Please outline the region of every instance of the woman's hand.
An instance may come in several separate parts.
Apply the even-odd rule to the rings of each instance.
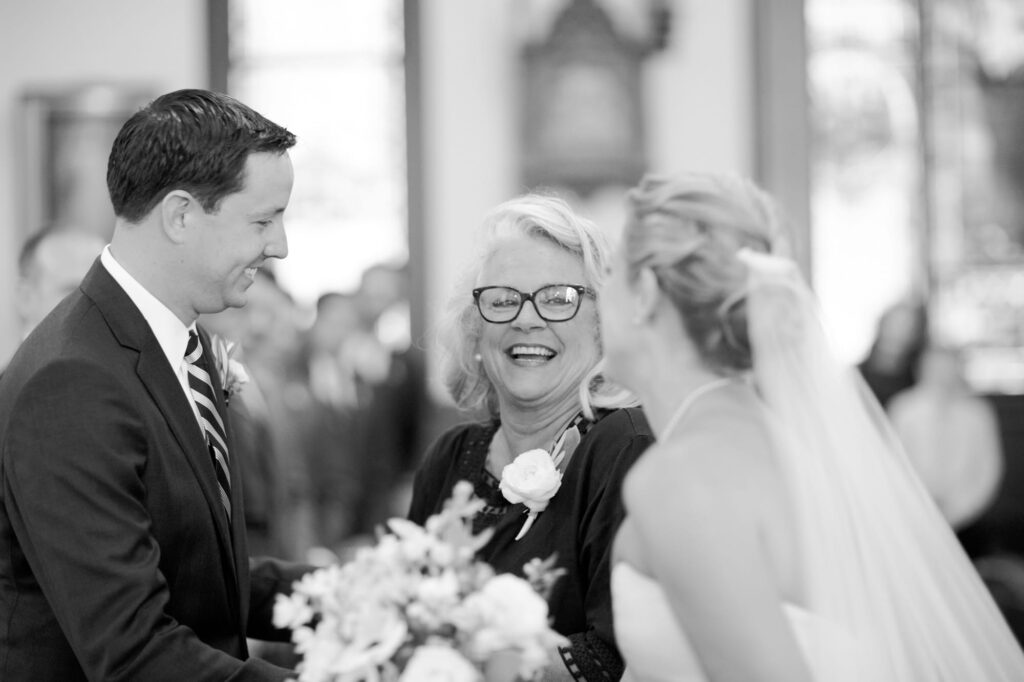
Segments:
[[[496,654],[488,661],[484,672],[485,682],[526,682],[517,675],[520,664],[520,657],[518,653],[512,650],[505,650]],[[561,657],[557,650],[552,650],[551,655],[551,663],[544,668],[538,677],[530,682],[574,682],[574,679],[562,662]]]
[[[516,682],[520,679],[518,676],[518,670],[520,666],[520,657],[518,653],[511,649],[506,649],[495,654],[488,660],[485,666],[484,675],[485,682]]]

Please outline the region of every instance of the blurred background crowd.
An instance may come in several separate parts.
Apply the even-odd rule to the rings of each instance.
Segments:
[[[1018,628],[1024,627],[1024,7],[1020,0],[591,0],[300,0],[107,0],[103,4],[40,0],[5,4],[0,36],[0,278],[0,357],[8,357],[24,334],[82,276],[114,225],[103,182],[109,142],[133,109],[163,91],[204,86],[235,95],[297,134],[295,190],[287,216],[291,254],[255,280],[247,306],[201,320],[210,330],[232,342],[252,381],[231,405],[249,456],[246,512],[253,551],[300,559],[322,548],[339,554],[369,539],[380,522],[407,509],[410,476],[426,447],[457,416],[440,387],[433,336],[445,301],[472,248],[470,236],[488,208],[531,188],[555,191],[615,237],[624,218],[622,192],[646,171],[725,170],[752,176],[780,199],[797,234],[792,249],[814,286],[837,346],[883,404],[914,465]]]

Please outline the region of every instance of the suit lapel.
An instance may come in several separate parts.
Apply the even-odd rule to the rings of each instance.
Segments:
[[[138,352],[137,375],[158,407],[185,456],[195,476],[209,507],[217,536],[228,567],[225,578],[236,591],[239,587],[238,563],[231,533],[218,493],[213,463],[198,423],[176,375],[168,363],[167,358],[147,322],[130,298],[97,260],[81,285],[83,292],[92,299],[103,314],[119,343]]]
[[[221,544],[230,559],[230,564],[234,573],[234,555],[230,531],[224,509],[220,501],[212,459],[203,436],[191,407],[161,348],[157,347],[140,353],[137,373],[161,411],[183,451],[196,477],[211,511],[211,515]]]

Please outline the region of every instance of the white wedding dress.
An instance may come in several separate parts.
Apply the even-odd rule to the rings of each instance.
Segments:
[[[855,373],[835,360],[821,325],[815,302],[794,264],[776,257],[744,251],[739,254],[750,270],[747,304],[749,335],[754,358],[753,381],[761,398],[796,522],[805,609],[780,604],[817,682],[1024,682],[1024,655],[987,590],[941,514],[918,479],[878,405]],[[659,584],[622,561],[613,567],[612,591],[616,637],[632,682],[704,682],[706,678]]]
[[[675,618],[659,584],[624,561],[619,561],[612,569],[612,594],[617,644],[627,664],[623,682],[707,682],[696,655]],[[868,647],[860,645],[839,627],[799,607],[789,604],[781,604],[789,623],[817,682],[862,682],[878,679],[878,673],[870,669],[872,658]]]

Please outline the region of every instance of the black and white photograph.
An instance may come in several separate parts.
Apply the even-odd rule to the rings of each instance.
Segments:
[[[1024,682],[1024,0],[0,0],[0,551],[0,681],[19,682]]]

